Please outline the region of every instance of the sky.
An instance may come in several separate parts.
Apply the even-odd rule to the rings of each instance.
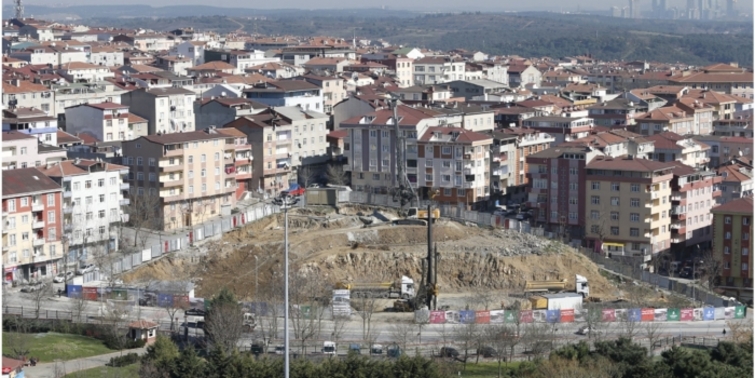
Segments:
[[[224,7],[236,7],[266,9],[295,8],[315,9],[332,8],[371,8],[384,6],[396,10],[404,9],[433,11],[454,9],[461,11],[465,10],[474,11],[523,11],[527,10],[574,11],[579,9],[588,10],[607,10],[612,6],[627,6],[629,0],[529,0],[525,1],[497,0],[432,0],[433,8],[424,8],[428,3],[424,1],[380,0],[373,1],[357,0],[350,1],[336,0],[285,0],[275,1],[249,0],[245,1],[233,0],[214,0],[210,2],[203,0],[135,0],[110,0],[106,2],[99,0],[79,0],[71,1],[49,0],[24,0],[26,4],[53,6],[84,5],[119,4],[146,4],[154,6],[183,5],[208,5]],[[686,7],[686,0],[667,0],[668,7]],[[739,1],[737,5],[740,9],[751,8],[751,0]],[[652,0],[639,0],[641,9],[650,9]],[[3,4],[9,4],[11,0],[3,0]],[[726,0],[716,0],[723,5]]]

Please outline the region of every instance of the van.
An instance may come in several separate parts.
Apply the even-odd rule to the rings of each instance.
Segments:
[[[324,341],[323,344],[322,353],[328,355],[336,355],[337,353],[337,347],[335,342],[329,341]]]

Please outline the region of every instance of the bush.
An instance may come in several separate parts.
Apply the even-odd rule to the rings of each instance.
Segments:
[[[140,348],[146,346],[146,340],[140,339],[139,340],[125,339],[124,338],[112,335],[107,335],[102,339],[105,346],[110,349],[114,350],[129,349]]]
[[[137,353],[130,353],[123,356],[115,357],[111,358],[107,366],[116,367],[121,367],[133,364],[139,361],[139,357]]]

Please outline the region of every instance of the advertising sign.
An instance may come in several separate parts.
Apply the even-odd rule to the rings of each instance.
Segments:
[[[560,319],[560,310],[546,310],[546,322],[549,323],[558,323]]]
[[[520,313],[520,323],[532,323],[534,322],[533,311],[531,310],[522,310]]]
[[[680,314],[680,320],[683,321],[691,321],[695,320],[695,309],[689,308],[684,308],[686,309],[681,309]]]
[[[642,320],[641,313],[642,315],[642,309],[638,308],[633,308],[628,310],[627,319],[632,322],[641,322]]]
[[[505,314],[504,322],[509,324],[513,324],[517,323],[517,320],[521,320],[520,314],[519,311],[515,310],[507,310],[506,309]]]
[[[547,310],[533,310],[532,313],[533,321],[536,323],[545,323],[547,319]]]
[[[667,312],[667,321],[679,321],[680,319],[680,309],[676,308],[669,308]]]
[[[190,307],[190,303],[189,296],[187,295],[174,295],[173,298],[173,305],[175,308],[186,309]]]
[[[173,306],[173,295],[171,294],[164,294],[158,293],[157,297],[158,307],[168,308]]]
[[[458,311],[446,311],[445,316],[446,323],[455,324],[461,323],[460,322],[460,312]]]
[[[746,307],[744,306],[736,306],[735,309],[734,314],[734,318],[737,319],[741,319],[745,318],[746,312]]]
[[[560,312],[560,322],[563,323],[570,323],[574,322],[575,318],[574,313],[574,309],[562,309]]]
[[[614,309],[603,309],[602,312],[602,318],[601,318],[603,322],[613,322],[616,320],[615,311]]]
[[[735,319],[734,318],[735,307],[725,307],[724,310],[724,318],[727,320]]]
[[[703,312],[703,320],[708,321],[714,320],[716,318],[715,313],[715,309],[710,307],[702,308]]]
[[[490,311],[490,323],[493,324],[500,324],[504,323],[505,311],[503,310],[494,310]]]
[[[447,314],[443,311],[431,311],[430,314],[430,321],[428,321],[432,324],[441,324],[445,323],[445,314]]]
[[[714,312],[715,314],[715,320],[724,320],[725,318],[725,308],[715,308]]]
[[[465,324],[470,324],[475,323],[475,311],[471,310],[460,310],[459,313],[460,318],[460,323]]]
[[[80,285],[67,285],[66,288],[67,292],[67,296],[70,298],[81,298],[82,294],[82,286]]]
[[[480,324],[490,324],[491,318],[491,316],[490,311],[476,311],[475,314],[475,323]]]
[[[654,322],[662,322],[666,321],[667,317],[667,314],[668,310],[664,308],[662,309],[654,309]]]
[[[83,287],[82,290],[83,295],[84,299],[89,300],[96,300],[98,299],[98,295],[97,288],[95,287]]]
[[[654,321],[654,309],[650,308],[642,308],[641,311],[641,321],[644,322],[650,322]]]

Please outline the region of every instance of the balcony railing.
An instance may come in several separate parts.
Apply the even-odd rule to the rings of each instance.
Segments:
[[[63,198],[70,198],[72,197],[72,193],[69,189],[69,191],[64,191],[63,194]]]
[[[69,214],[73,213],[74,209],[73,206],[64,206],[62,210],[64,214]]]
[[[122,199],[119,201],[119,205],[122,206],[126,206],[130,204],[130,201],[127,197],[126,199]]]
[[[44,245],[45,241],[45,239],[41,238],[32,238],[32,245],[35,246],[40,246]]]
[[[120,190],[123,191],[129,190],[130,186],[128,183],[121,183],[120,186]]]
[[[37,229],[44,228],[44,221],[39,219],[33,219],[32,226],[33,229]]]
[[[40,202],[33,202],[31,206],[33,212],[37,212],[45,210],[44,209],[44,205]]]

